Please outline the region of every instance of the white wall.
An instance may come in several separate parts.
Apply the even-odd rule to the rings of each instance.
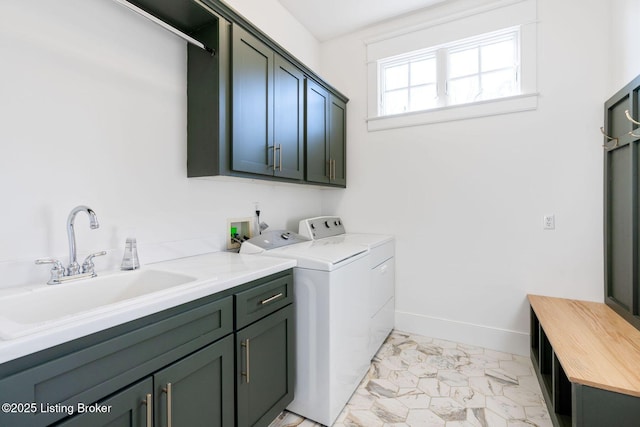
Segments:
[[[366,69],[364,40],[430,19],[433,12],[428,10],[322,44],[322,64],[325,77],[349,96],[348,143],[348,190],[326,195],[325,210],[335,209],[353,229],[391,233],[397,236],[396,328],[528,355],[529,312],[526,297],[527,293],[603,301],[602,196],[602,139],[598,130],[602,122],[602,105],[608,94],[609,64],[603,59],[608,49],[608,2],[538,0],[538,78],[539,102],[537,111],[368,133],[366,129]],[[556,231],[542,230],[542,216],[555,213]]]
[[[640,74],[640,57],[637,53],[638,49],[638,23],[640,20],[640,2],[636,0],[613,0],[611,3],[611,44],[608,57],[605,58],[609,61],[609,67],[611,74],[610,89],[611,95],[623,87],[633,79]]]
[[[228,218],[253,216],[255,201],[260,202],[263,220],[275,228],[295,228],[299,219],[320,214],[322,192],[314,188],[240,180],[206,181],[186,178],[186,42],[110,0],[2,0],[0,10],[0,198],[3,202],[0,227],[0,287],[47,281],[49,267],[33,265],[36,258],[51,256],[67,261],[66,218],[72,207],[84,203],[95,210],[102,227],[90,231],[86,215],[77,215],[76,234],[80,258],[93,251],[109,250],[108,256],[96,259],[97,272],[118,268],[127,235],[137,236],[141,263],[224,249]],[[316,63],[320,46],[306,30],[290,23],[292,19],[275,0],[252,2],[237,0],[230,3],[251,18],[260,18],[264,30],[294,54]]]

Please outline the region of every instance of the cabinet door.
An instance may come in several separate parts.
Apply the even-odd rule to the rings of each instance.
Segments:
[[[329,119],[329,155],[331,171],[330,172],[330,182],[342,186],[346,185],[346,104],[331,94],[330,102]]]
[[[328,114],[330,99],[329,92],[321,86],[311,80],[306,79],[306,97],[305,101],[306,115],[305,121],[306,143],[306,180],[311,182],[324,183],[329,183],[329,118]]]
[[[252,426],[268,426],[286,406],[292,401],[295,375],[294,343],[293,332],[294,317],[293,304],[288,306],[239,331],[236,335],[236,361],[237,371],[236,375],[237,391],[237,419],[239,427]]]
[[[225,427],[234,425],[233,346],[233,334],[210,345],[154,374],[155,418],[157,427],[173,426],[206,427]]]
[[[265,175],[274,175],[273,154],[273,69],[274,53],[269,47],[236,25],[232,27],[233,37],[232,60],[232,133],[231,137],[232,145],[231,154],[233,170]]]
[[[88,426],[101,427],[153,427],[152,397],[153,389],[153,382],[150,377],[116,394],[110,398],[100,402],[97,406],[105,411],[103,412],[88,412],[80,413],[72,418],[55,425],[59,427],[84,427]]]
[[[303,179],[304,163],[304,135],[303,131],[304,121],[304,76],[299,69],[277,54],[275,57],[274,88],[274,143],[276,147],[276,166],[275,175],[288,178]]]

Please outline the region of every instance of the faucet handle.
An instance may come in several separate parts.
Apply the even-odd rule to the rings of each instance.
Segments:
[[[44,264],[54,264],[51,270],[51,275],[50,279],[47,283],[51,285],[60,283],[61,279],[65,276],[65,268],[63,264],[58,260],[53,258],[47,257],[48,258],[43,258],[35,260],[35,264],[39,265]]]
[[[89,273],[93,276],[92,277],[96,275],[95,270],[94,271],[95,266],[93,262],[93,258],[97,256],[102,256],[106,255],[107,251],[100,251],[91,254],[86,257],[82,265],[82,273]]]
[[[50,257],[45,257],[47,258],[43,258],[35,260],[35,264],[41,265],[42,264],[54,264],[53,270],[54,269],[58,269],[62,271],[66,270],[61,261],[58,260]]]

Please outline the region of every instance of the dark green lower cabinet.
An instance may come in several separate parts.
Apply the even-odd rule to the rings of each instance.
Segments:
[[[292,400],[295,374],[294,341],[293,275],[291,270],[285,270],[136,320],[0,365],[0,402],[27,405],[28,411],[0,411],[0,427],[209,427],[268,426]]]
[[[232,426],[234,417],[233,356],[233,335],[229,336],[192,354],[134,385],[95,405],[106,412],[102,413],[90,412],[79,414],[70,419],[59,424],[60,427],[162,427],[169,426],[210,427],[225,427]]]
[[[88,426],[103,427],[122,427],[153,426],[153,413],[148,414],[147,407],[147,401],[152,409],[152,400],[153,382],[152,378],[148,378],[132,386],[99,403],[97,407],[106,411],[93,413],[89,412],[79,414],[71,418],[56,425],[60,427],[84,427]]]
[[[293,325],[294,319],[293,304],[288,306],[252,324],[237,332],[236,337],[236,359],[237,370],[236,374],[237,390],[237,427],[254,426],[268,426],[286,406],[292,401],[295,375]]]
[[[171,426],[208,427],[225,427],[233,425],[234,402],[233,393],[233,336],[229,336],[154,374],[155,425],[159,427]]]

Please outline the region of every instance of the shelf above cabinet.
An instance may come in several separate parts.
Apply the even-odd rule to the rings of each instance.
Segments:
[[[207,51],[211,54],[215,54],[215,49],[207,44],[208,40],[203,40],[199,37],[193,34],[196,30],[209,25],[215,21],[217,17],[210,8],[199,0],[174,0],[170,1],[138,0],[113,0],[141,15],[191,43],[198,46]]]

